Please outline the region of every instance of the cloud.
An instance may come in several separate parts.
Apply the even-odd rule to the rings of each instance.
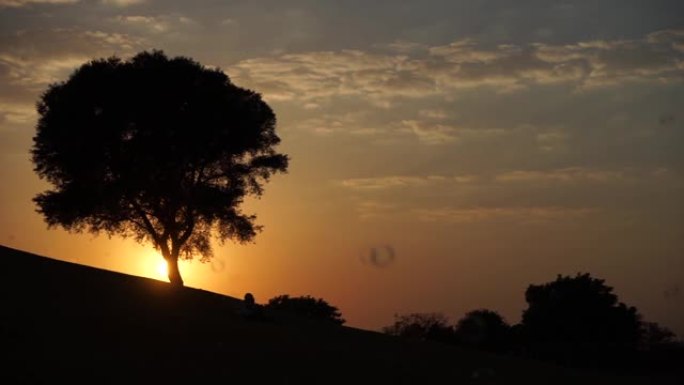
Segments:
[[[603,183],[626,180],[625,173],[620,171],[589,170],[579,167],[571,167],[562,169],[550,171],[524,171],[520,170],[503,173],[496,176],[496,180],[500,182],[532,182],[539,183],[554,182],[565,183],[594,182]]]
[[[98,31],[85,31],[74,29],[52,29],[44,30],[23,31],[0,36],[0,109],[0,113],[4,122],[11,123],[26,123],[35,120],[35,101],[48,84],[65,80],[74,69],[87,62],[96,58],[107,57],[117,54],[126,57],[142,44],[141,40],[128,35]]]
[[[384,217],[396,211],[397,209],[397,205],[391,203],[374,201],[362,201],[357,204],[355,210],[357,214],[361,220],[369,220]]]
[[[547,171],[534,171],[520,170],[503,173],[496,176],[495,180],[501,182],[523,182],[546,183],[550,182],[565,183],[594,182],[603,183],[628,180],[628,177],[624,171],[616,171],[594,170],[577,167],[572,167],[555,170]]]
[[[118,7],[126,7],[134,5],[141,4],[146,2],[146,0],[102,0],[102,3],[108,5],[112,5]]]
[[[73,69],[90,60],[101,57],[108,57],[115,53],[127,55],[142,44],[141,40],[124,34],[95,31],[85,31],[74,29],[54,29],[45,31],[39,30],[17,32],[13,34],[0,37],[0,75],[3,83],[33,89],[41,88],[50,83],[64,79]]]
[[[536,57],[545,62],[558,66],[563,65],[580,64],[586,68],[582,75],[584,79],[583,85],[588,86],[612,85],[630,81],[658,81],[662,82],[670,80],[682,81],[684,74],[681,67],[684,56],[680,48],[684,42],[684,30],[665,30],[652,33],[642,39],[626,40],[602,40],[586,41],[565,45],[556,45],[538,44],[534,45]]]
[[[24,124],[23,123],[33,122],[37,115],[34,106],[26,103],[8,102],[0,101],[0,123]]]
[[[30,5],[35,4],[73,4],[78,2],[81,0],[0,0],[0,8],[5,7],[21,7]]]
[[[446,124],[414,120],[405,120],[401,122],[403,126],[416,136],[422,143],[430,145],[438,145],[459,142],[463,140],[476,140],[489,138],[506,134],[507,130],[495,128],[485,128],[477,129],[458,127]]]
[[[0,65],[6,66],[10,68],[10,79],[20,84],[29,85],[43,85],[60,80],[69,72],[90,59],[89,57],[82,55],[75,54],[52,58],[37,62],[17,56],[5,55],[0,54]]]
[[[372,53],[358,50],[324,51],[277,55],[240,61],[227,69],[234,78],[262,90],[266,97],[279,100],[300,100],[307,101],[323,98],[345,96],[359,96],[375,102],[403,98],[421,98],[434,95],[443,95],[464,88],[484,87],[493,88],[501,92],[512,92],[532,86],[565,84],[579,89],[591,87],[608,86],[630,82],[657,82],[680,81],[684,79],[684,30],[668,30],[650,34],[640,39],[583,41],[565,45],[542,44],[482,46],[472,39],[460,40],[447,45],[428,47],[423,50],[405,42],[395,44],[397,53]]]
[[[118,23],[130,28],[138,29],[153,34],[164,34],[187,27],[193,26],[198,24],[192,19],[184,16],[176,15],[163,15],[151,16],[129,15],[125,16],[119,15],[113,19]]]
[[[559,129],[551,129],[546,131],[536,134],[535,139],[538,145],[539,149],[545,152],[552,152],[564,149],[569,135],[565,132]]]
[[[379,134],[389,131],[385,128],[375,127],[365,121],[367,113],[358,111],[346,112],[335,114],[321,114],[311,118],[296,122],[295,127],[299,129],[320,135],[327,135],[335,133],[345,133],[360,136],[366,136]],[[321,107],[314,103],[309,103],[304,105],[304,109],[309,110],[315,110]]]
[[[598,209],[592,208],[576,208],[552,206],[541,206],[537,207],[484,207],[456,208],[448,207],[436,209],[416,209],[412,211],[421,221],[432,222],[460,223],[490,221],[510,221],[522,223],[540,223],[552,221],[580,219],[588,216],[598,211]]]
[[[438,184],[454,183],[461,184],[469,183],[475,180],[475,177],[469,175],[455,176],[428,175],[430,176],[388,176],[369,178],[356,178],[346,179],[336,182],[340,185],[346,188],[365,191],[378,190],[413,187],[431,186]]]
[[[277,56],[244,60],[228,68],[228,73],[239,83],[246,83],[262,90],[266,98],[274,100],[315,100],[322,97],[360,95],[371,100],[402,96],[420,96],[436,92],[433,80],[411,69],[406,57],[376,54],[354,50],[325,51],[296,54],[286,54]]]
[[[601,169],[577,167],[569,167],[565,168],[550,170],[515,170],[496,174],[493,179],[496,182],[510,184],[516,183],[539,184],[559,184],[563,185],[572,184],[596,184],[653,182],[654,178],[668,178],[672,176],[670,172],[667,168],[645,169],[638,169],[628,168],[609,170],[611,169]]]
[[[449,117],[449,113],[443,110],[439,109],[423,109],[419,111],[419,115],[423,118],[439,120],[443,120]]]
[[[435,145],[451,143],[455,142],[459,140],[457,133],[458,129],[452,126],[441,124],[433,124],[421,121],[413,120],[403,120],[401,123],[417,136],[420,141],[426,144]]]
[[[472,185],[477,182],[478,188],[491,189],[496,184],[590,184],[627,183],[648,182],[655,178],[672,177],[670,170],[665,168],[649,169],[620,169],[614,170],[585,168],[581,167],[568,167],[554,170],[515,170],[496,173],[488,175],[429,175],[425,176],[407,175],[395,175],[360,178],[351,178],[334,181],[336,185],[352,190],[368,192],[421,187],[434,187],[440,185]]]

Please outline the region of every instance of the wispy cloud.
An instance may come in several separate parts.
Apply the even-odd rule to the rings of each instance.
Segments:
[[[595,170],[578,167],[571,167],[560,169],[547,171],[529,170],[519,170],[502,173],[496,176],[495,180],[499,182],[515,183],[519,182],[530,183],[591,183],[595,182],[600,183],[616,182],[620,181],[633,180],[633,178],[628,175],[626,171],[600,170]]]
[[[188,17],[179,15],[160,15],[152,16],[130,15],[123,16],[119,15],[113,19],[118,23],[130,28],[142,30],[144,32],[155,34],[167,33],[196,25],[198,24],[192,19]]]
[[[550,207],[541,206],[537,207],[480,207],[458,208],[449,207],[434,209],[417,209],[412,210],[419,220],[429,222],[463,223],[468,222],[495,221],[510,221],[522,223],[539,223],[562,220],[570,220],[584,218],[600,210],[593,208],[576,208],[549,206]]]
[[[0,8],[5,7],[21,7],[34,4],[73,4],[78,2],[81,0],[0,0]]]
[[[130,53],[142,44],[140,39],[118,33],[108,33],[100,31],[85,31],[74,29],[54,29],[47,31],[33,30],[0,37],[0,70],[0,75],[4,84],[16,84],[31,88],[39,88],[56,81],[63,80],[68,73],[80,65],[90,60],[100,57],[107,57],[115,53],[125,55]]]
[[[102,0],[102,3],[107,5],[111,5],[119,7],[126,7],[134,5],[141,4],[146,2],[146,0]]]
[[[580,167],[568,167],[566,168],[547,170],[516,170],[499,173],[494,176],[493,181],[498,183],[511,184],[546,185],[552,184],[565,186],[570,185],[600,185],[630,183],[641,183],[648,184],[656,182],[659,179],[671,178],[673,176],[670,170],[666,168],[633,168],[603,169]]]
[[[356,204],[355,210],[360,220],[368,220],[386,217],[397,210],[397,205],[391,203],[374,201],[363,201]]]
[[[31,104],[12,102],[6,102],[0,101],[0,123],[4,123],[21,124],[31,122],[36,118],[36,111]]]
[[[599,169],[579,167],[568,167],[559,169],[545,170],[514,170],[495,173],[487,175],[471,175],[467,174],[459,175],[393,175],[372,177],[343,179],[333,182],[337,185],[348,189],[367,192],[418,187],[432,187],[443,185],[458,188],[458,185],[471,185],[483,190],[493,189],[496,184],[511,185],[515,184],[532,186],[537,185],[589,185],[619,183],[651,183],[656,178],[671,177],[671,173],[667,168],[645,169]]]
[[[298,99],[313,100],[323,97],[353,95],[363,95],[370,99],[378,98],[383,99],[391,96],[419,96],[435,92],[435,85],[432,79],[422,76],[419,72],[413,71],[407,57],[383,55],[354,50],[341,50],[278,55],[280,56],[251,59],[242,61],[228,68],[228,72],[238,81],[253,84],[264,90],[265,97],[273,99],[282,100]]]
[[[538,145],[539,149],[545,152],[552,152],[564,149],[569,136],[568,133],[560,129],[550,129],[536,134],[535,139]]]
[[[496,128],[482,128],[478,129],[459,127],[452,125],[420,120],[405,120],[400,123],[412,133],[422,142],[426,144],[433,145],[445,144],[459,142],[463,140],[472,140],[485,139],[506,134],[507,130]]]
[[[429,186],[439,184],[463,184],[473,182],[476,178],[470,175],[454,176],[429,175],[427,176],[388,176],[369,178],[354,178],[342,180],[336,183],[346,188],[357,190],[380,190],[422,186]]]
[[[579,88],[607,86],[629,82],[653,82],[680,81],[684,79],[684,30],[669,30],[650,34],[640,39],[583,41],[566,45],[537,44],[482,47],[469,38],[446,45],[430,47],[423,51],[403,42],[397,54],[378,54],[355,50],[308,52],[251,59],[240,62],[228,68],[235,78],[263,89],[266,95],[281,100],[311,100],[323,97],[354,95],[374,100],[383,100],[395,98],[418,98],[464,88],[491,87],[508,93],[534,85],[566,84]]]

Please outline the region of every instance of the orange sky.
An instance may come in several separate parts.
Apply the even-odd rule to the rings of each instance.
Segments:
[[[128,56],[143,49],[159,48],[171,55],[188,55],[206,65],[221,67],[238,85],[259,90],[278,115],[281,152],[291,155],[290,173],[273,177],[260,201],[247,201],[246,212],[254,212],[265,229],[252,244],[217,246],[212,264],[185,263],[180,266],[187,285],[239,297],[249,290],[261,303],[278,294],[319,296],[339,307],[350,325],[375,329],[391,323],[393,313],[442,311],[455,321],[468,311],[481,307],[499,311],[510,322],[517,322],[524,307],[524,291],[529,284],[551,281],[559,274],[589,272],[614,287],[621,300],[638,308],[647,320],[657,321],[684,336],[684,154],[681,150],[684,137],[684,25],[678,16],[684,12],[679,1],[565,2],[540,8],[530,1],[424,1],[395,6],[378,0],[359,11],[359,1],[208,2],[197,5],[176,1],[48,1],[0,0],[0,181],[0,243],[47,256],[158,279],[159,259],[151,248],[124,239],[69,234],[60,229],[49,230],[35,211],[30,198],[50,187],[33,173],[28,154],[36,120],[33,104],[49,83],[66,79],[72,69],[90,59],[114,54]]]

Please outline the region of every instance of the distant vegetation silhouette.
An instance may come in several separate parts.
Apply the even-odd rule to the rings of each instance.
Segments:
[[[289,295],[281,295],[270,299],[265,306],[265,310],[279,312],[287,313],[312,320],[341,325],[346,322],[338,308],[331,305],[323,299],[310,296],[289,297]]]
[[[484,309],[469,312],[452,327],[448,318],[440,313],[413,313],[395,316],[395,323],[382,329],[384,333],[407,338],[434,341],[501,353],[521,355],[555,362],[566,366],[639,370],[678,369],[684,361],[684,343],[677,341],[674,334],[656,323],[642,321],[637,309],[620,302],[612,287],[607,286],[604,280],[595,278],[588,274],[578,274],[573,277],[560,275],[553,281],[539,285],[530,285],[524,294],[529,307],[524,310],[521,323],[510,327],[497,312]]]
[[[632,358],[642,337],[642,323],[636,308],[628,306],[620,302],[612,287],[605,285],[604,280],[594,278],[587,274],[578,274],[573,277],[559,275],[555,281],[540,285],[530,285],[524,294],[529,307],[523,312],[521,326],[528,348],[537,355],[564,363],[594,366],[598,366],[609,361],[624,361]]]
[[[384,333],[411,339],[436,341],[449,343],[454,342],[454,328],[448,324],[449,320],[443,313],[411,313],[409,314],[395,314],[395,319],[393,324],[382,329]]]
[[[255,216],[243,213],[240,208],[245,196],[262,194],[264,184],[273,173],[287,171],[289,157],[274,151],[280,140],[275,131],[276,115],[256,92],[238,87],[220,70],[207,68],[189,58],[181,57],[168,58],[162,51],[141,52],[127,61],[115,57],[95,60],[81,66],[66,81],[51,85],[38,102],[39,121],[31,152],[36,173],[53,185],[53,189],[40,194],[33,199],[50,227],[59,226],[74,232],[88,231],[97,234],[130,236],[140,242],[151,242],[168,262],[168,276],[172,284],[182,286],[183,282],[178,266],[178,258],[191,259],[198,253],[202,262],[211,259],[211,238],[213,234],[222,242],[229,239],[244,242],[252,240],[261,227],[255,224]]]
[[[511,342],[512,336],[511,326],[495,311],[483,309],[468,312],[455,326],[456,340],[460,343],[464,345],[491,351],[504,352],[509,348]]]

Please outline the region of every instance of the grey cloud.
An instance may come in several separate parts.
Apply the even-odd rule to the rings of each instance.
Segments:
[[[434,209],[415,209],[414,213],[419,220],[430,222],[460,223],[503,220],[527,224],[540,223],[545,223],[550,221],[571,220],[584,218],[600,210],[595,208],[578,208],[547,206],[533,206],[531,207],[483,207],[455,208],[449,207]]]
[[[539,185],[556,184],[564,185],[571,184],[647,183],[673,177],[667,168],[651,169],[632,169],[628,168],[616,169],[603,169],[579,167],[575,166],[557,169],[545,170],[513,170],[494,173],[490,176],[465,174],[461,175],[395,175],[345,179],[334,182],[339,186],[353,190],[370,192],[391,189],[401,189],[413,187],[426,187],[433,188],[439,185],[447,185],[457,189],[459,185],[472,184],[476,183],[481,189],[491,189],[494,183]]]
[[[587,169],[579,167],[570,167],[561,169],[547,171],[529,170],[517,170],[503,173],[496,175],[495,180],[501,182],[514,183],[514,182],[537,183],[601,183],[628,181],[635,179],[625,171]]]
[[[363,178],[352,178],[339,181],[338,184],[346,188],[357,190],[366,191],[413,187],[419,187],[430,186],[438,184],[460,184],[471,183],[477,178],[470,175],[448,176],[437,175],[419,176],[404,176],[398,175],[396,176],[390,176]]]
[[[429,55],[377,54],[361,51],[332,51],[291,54],[246,60],[233,65],[229,69],[236,79],[264,90],[265,96],[283,100],[310,100],[323,97],[354,95],[377,101],[398,98],[417,98],[448,93],[462,88],[489,87],[510,92],[534,85],[565,84],[580,88],[606,86],[628,82],[652,82],[681,81],[684,77],[684,54],[679,48],[684,40],[684,31],[672,30],[654,33],[640,39],[583,41],[567,45],[534,44],[530,45],[501,45],[491,48],[480,47],[473,40],[462,40],[448,45],[429,47]]]
[[[405,120],[400,123],[417,137],[423,144],[434,145],[447,144],[460,142],[466,140],[481,140],[508,134],[509,131],[498,128],[483,128],[475,129],[421,120]]]
[[[50,30],[41,30],[23,31],[0,36],[0,84],[4,84],[0,91],[0,109],[7,119],[18,122],[33,119],[32,111],[36,99],[41,91],[50,83],[63,80],[76,68],[87,61],[101,57],[108,57],[114,54],[126,57],[142,44],[142,40],[125,34],[109,33],[98,31],[86,31],[75,29],[54,29]]]
[[[21,7],[30,5],[35,4],[73,4],[78,2],[81,0],[0,0],[0,8],[5,7]]]
[[[576,166],[549,170],[525,169],[488,173],[457,175],[393,175],[339,180],[334,183],[342,188],[352,191],[360,197],[377,199],[356,201],[356,212],[362,220],[385,220],[392,219],[413,220],[417,219],[427,222],[454,223],[497,221],[532,223],[581,219],[600,212],[626,212],[625,203],[638,198],[640,193],[655,186],[677,186],[678,176],[668,169],[630,168],[601,169]]]
[[[199,27],[199,23],[188,17],[176,14],[162,14],[153,16],[133,15],[119,15],[111,19],[116,23],[120,24],[126,28],[132,30],[137,31],[142,34],[151,35],[156,35],[163,34],[168,38],[170,34],[175,36],[182,37],[186,34],[189,34],[192,28]]]
[[[135,5],[142,4],[146,2],[146,0],[102,0],[102,3],[108,5],[112,5],[118,7],[127,7]]]
[[[374,201],[361,201],[356,205],[355,210],[357,214],[361,220],[371,220],[375,219],[384,218],[389,215],[393,215],[398,209],[398,205],[391,203]]]

